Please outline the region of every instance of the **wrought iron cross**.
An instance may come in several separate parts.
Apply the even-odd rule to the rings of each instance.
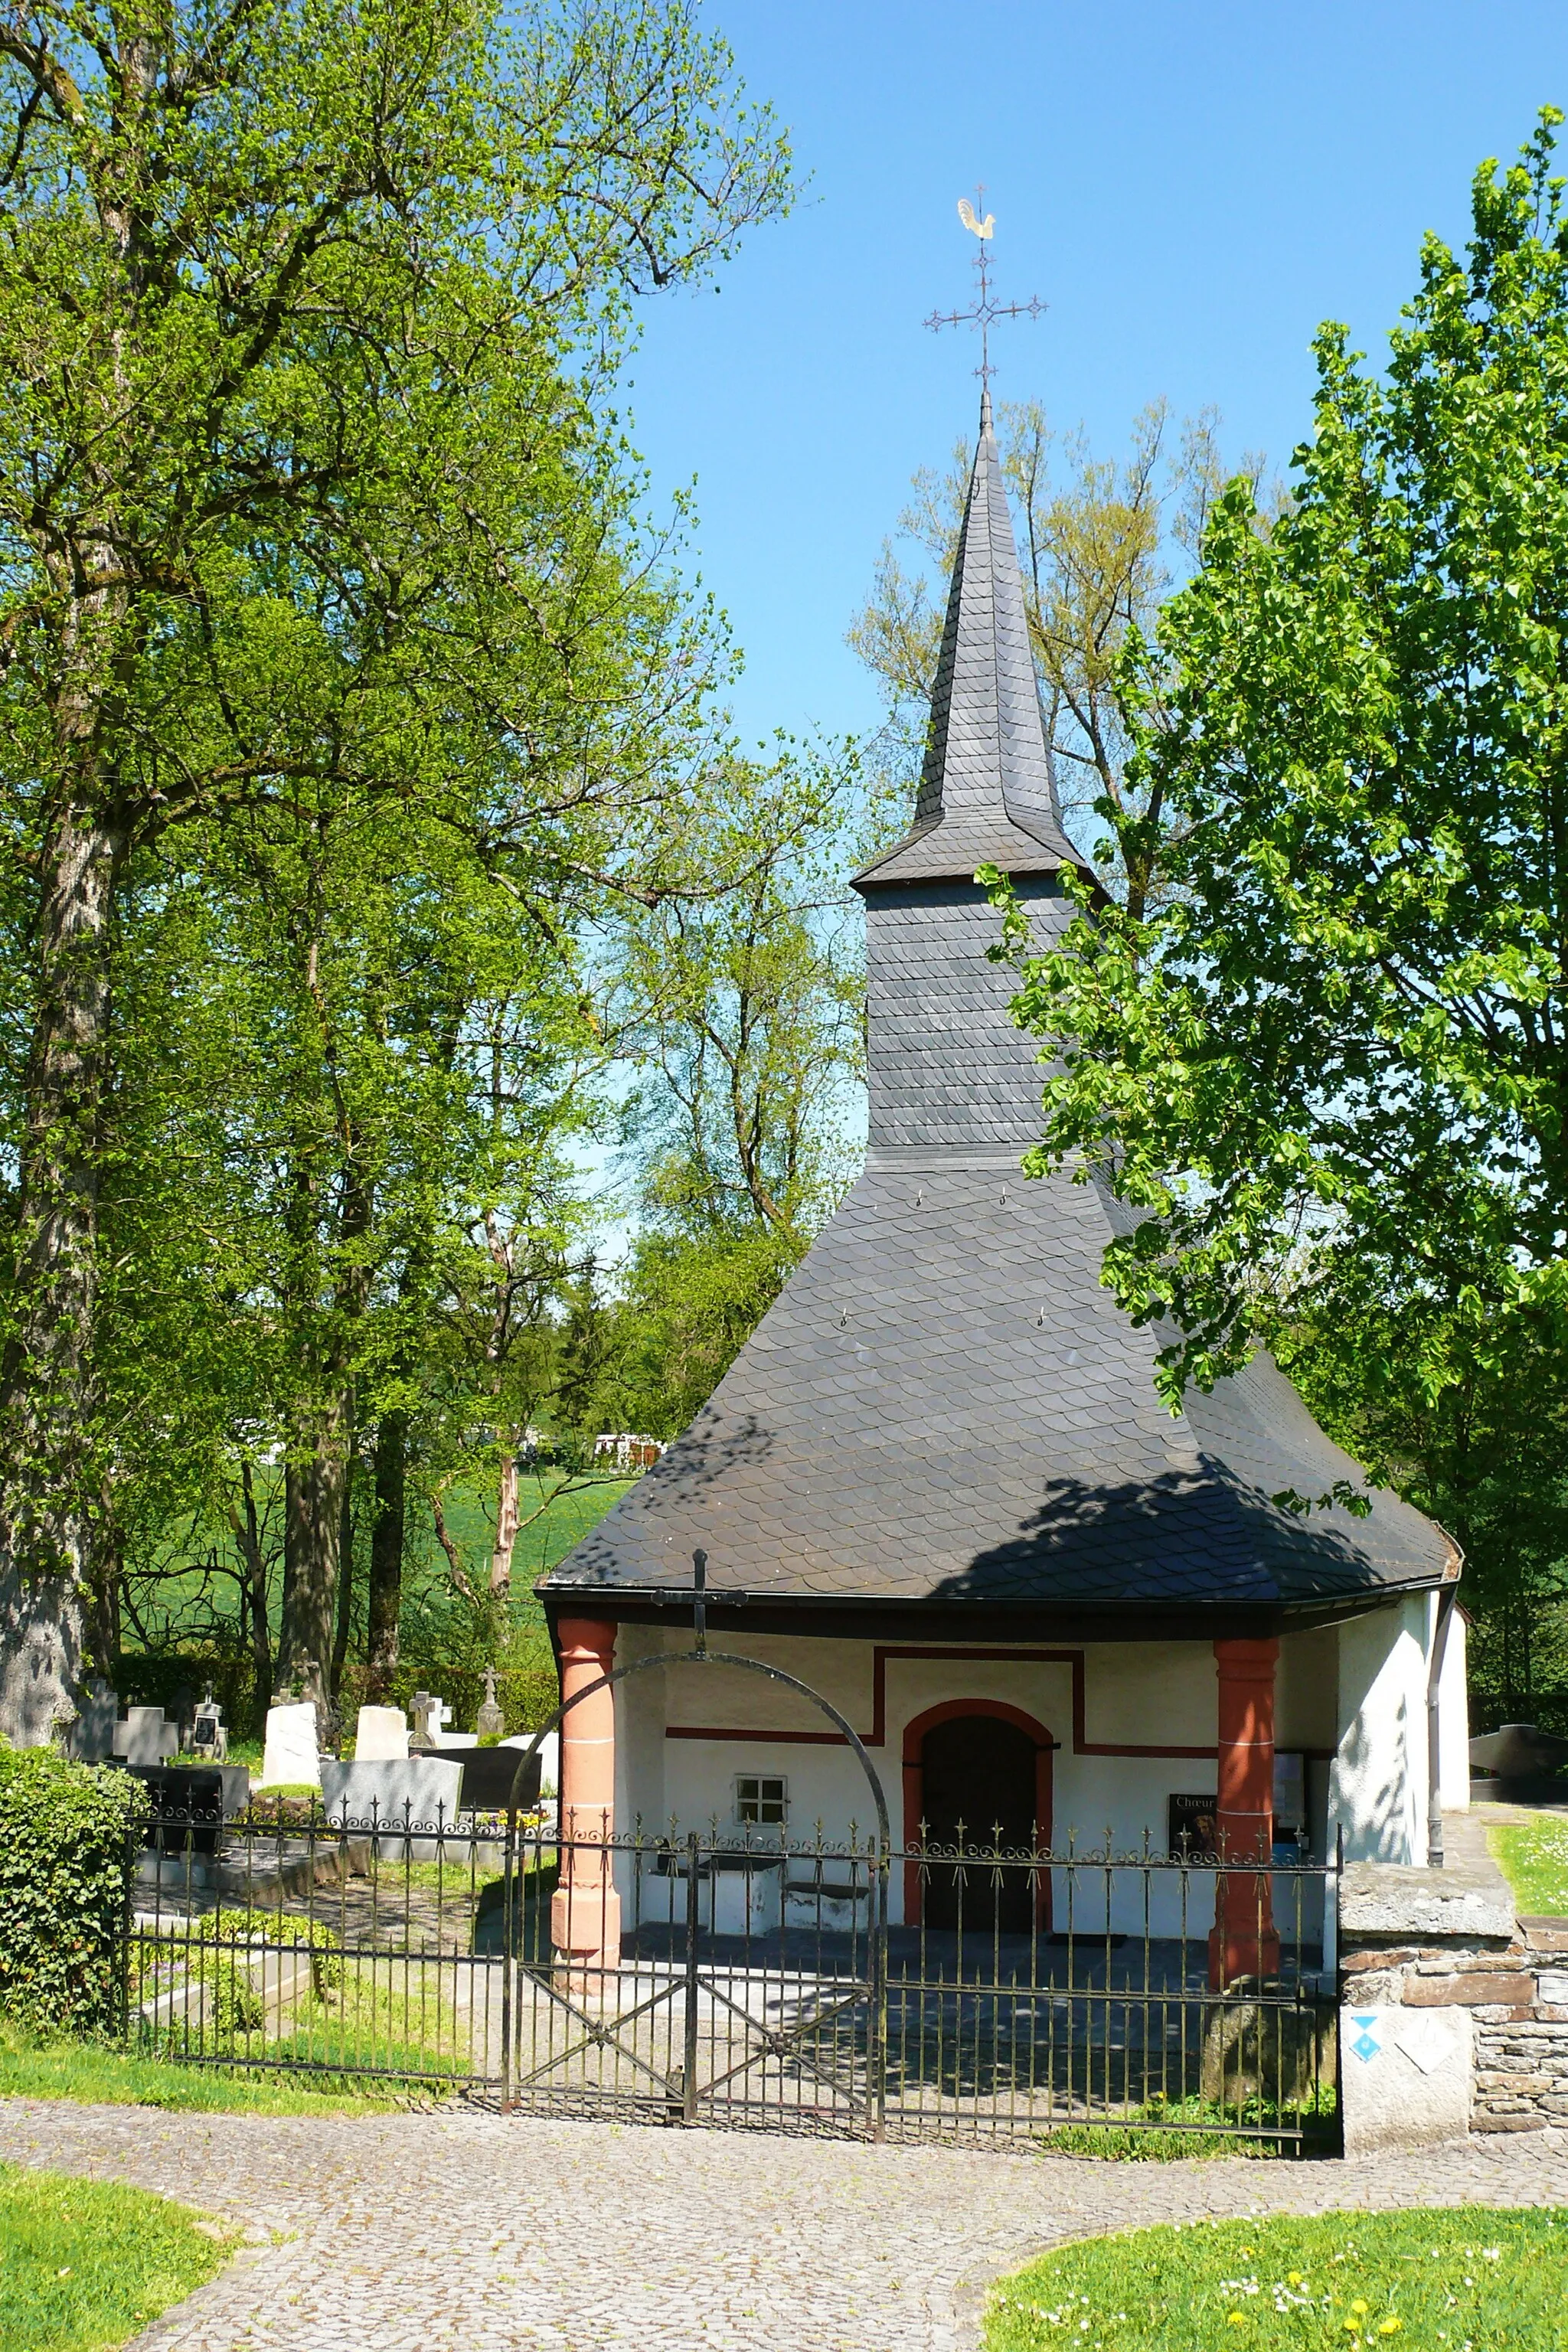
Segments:
[[[1001,303],[994,299],[988,274],[988,248],[994,234],[994,215],[980,211],[984,187],[977,186],[975,206],[963,197],[957,202],[960,219],[978,240],[979,249],[973,265],[980,279],[977,299],[968,310],[945,313],[934,312],[923,322],[930,331],[938,331],[946,326],[977,325],[982,338],[982,362],[976,372],[988,392],[992,369],[988,354],[989,329],[999,319],[1026,316],[1036,320],[1047,306],[1036,296],[1026,303]]]
[[[705,1654],[707,1642],[706,1606],[706,1582],[707,1555],[705,1550],[700,1548],[693,1551],[693,1601],[694,1647],[699,1654]]]
[[[694,1655],[702,1656],[707,1654],[707,1607],[710,1601],[728,1606],[743,1604],[750,1595],[742,1588],[707,1588],[708,1554],[699,1548],[692,1552],[693,1576],[691,1586],[648,1586],[638,1597],[667,1603],[691,1603],[694,1633]]]

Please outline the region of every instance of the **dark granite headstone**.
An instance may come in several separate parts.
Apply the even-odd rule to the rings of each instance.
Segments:
[[[127,1767],[148,1788],[152,1801],[152,1815],[145,1845],[153,1852],[179,1855],[189,1850],[193,1855],[210,1858],[216,1855],[224,1816],[224,1778],[219,1769],[162,1765]]]
[[[536,1753],[531,1759],[523,1748],[499,1747],[459,1751],[458,1759],[463,1766],[459,1803],[462,1811],[500,1811],[511,1809],[530,1811],[539,1803],[542,1758]],[[518,1783],[519,1766],[528,1767]]]

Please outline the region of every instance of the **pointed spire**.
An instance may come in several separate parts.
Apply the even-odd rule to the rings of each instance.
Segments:
[[[967,879],[981,862],[994,862],[1012,872],[1047,871],[1076,857],[1061,829],[1032,659],[1023,590],[987,384],[983,391],[979,435],[951,586],[913,830],[909,837],[857,879],[882,883],[952,876]]]

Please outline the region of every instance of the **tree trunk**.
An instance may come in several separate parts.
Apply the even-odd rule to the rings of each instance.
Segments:
[[[337,1585],[336,1627],[331,1658],[331,1694],[335,1707],[339,1700],[352,1629],[353,1592],[353,1476],[356,1456],[352,1398],[346,1410],[350,1432],[348,1454],[342,1486]]]
[[[378,1425],[375,1446],[375,1510],[372,1532],[369,1576],[367,1696],[374,1702],[384,1702],[397,1665],[405,1521],[407,1416],[403,1411],[384,1412]]]
[[[116,1683],[121,1650],[121,1601],[123,1570],[123,1557],[119,1528],[113,1515],[113,1497],[106,1477],[100,1506],[101,1522],[89,1569],[92,1578],[88,1630],[88,1652],[96,1673],[113,1686]]]
[[[90,1596],[105,1590],[107,1528],[100,1503],[102,1481],[95,1466],[100,1401],[93,1360],[102,1096],[110,1007],[110,925],[114,888],[128,848],[124,833],[72,809],[57,823],[45,850],[37,935],[39,993],[28,1062],[13,1280],[14,1321],[0,1381],[0,1733],[23,1745],[47,1739],[54,1721],[75,1711]]]
[[[285,1523],[283,1615],[279,1644],[279,1671],[314,1684],[324,1693],[326,1674],[332,1653],[347,1462],[343,1396],[300,1413],[285,1475]]]
[[[272,1690],[272,1662],[266,1570],[251,1465],[247,1459],[241,1465],[243,1518],[231,1502],[228,1515],[242,1560],[252,1661],[254,1733],[260,1735]]]
[[[489,1587],[492,1593],[504,1594],[510,1591],[512,1559],[519,1523],[519,1482],[514,1433],[508,1431],[500,1465],[496,1541],[490,1564]]]

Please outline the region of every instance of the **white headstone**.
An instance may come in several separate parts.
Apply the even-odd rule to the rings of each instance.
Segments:
[[[309,1701],[271,1706],[267,1715],[263,1768],[258,1780],[252,1785],[260,1790],[290,1784],[320,1787],[316,1709]]]
[[[358,1710],[354,1754],[354,1762],[408,1760],[409,1728],[402,1708],[366,1705]]]
[[[1471,2015],[1464,2007],[1358,2009],[1346,2004],[1340,2011],[1342,2106],[1346,2157],[1357,2157],[1380,2150],[1464,2139],[1469,2130],[1473,2067]]]

